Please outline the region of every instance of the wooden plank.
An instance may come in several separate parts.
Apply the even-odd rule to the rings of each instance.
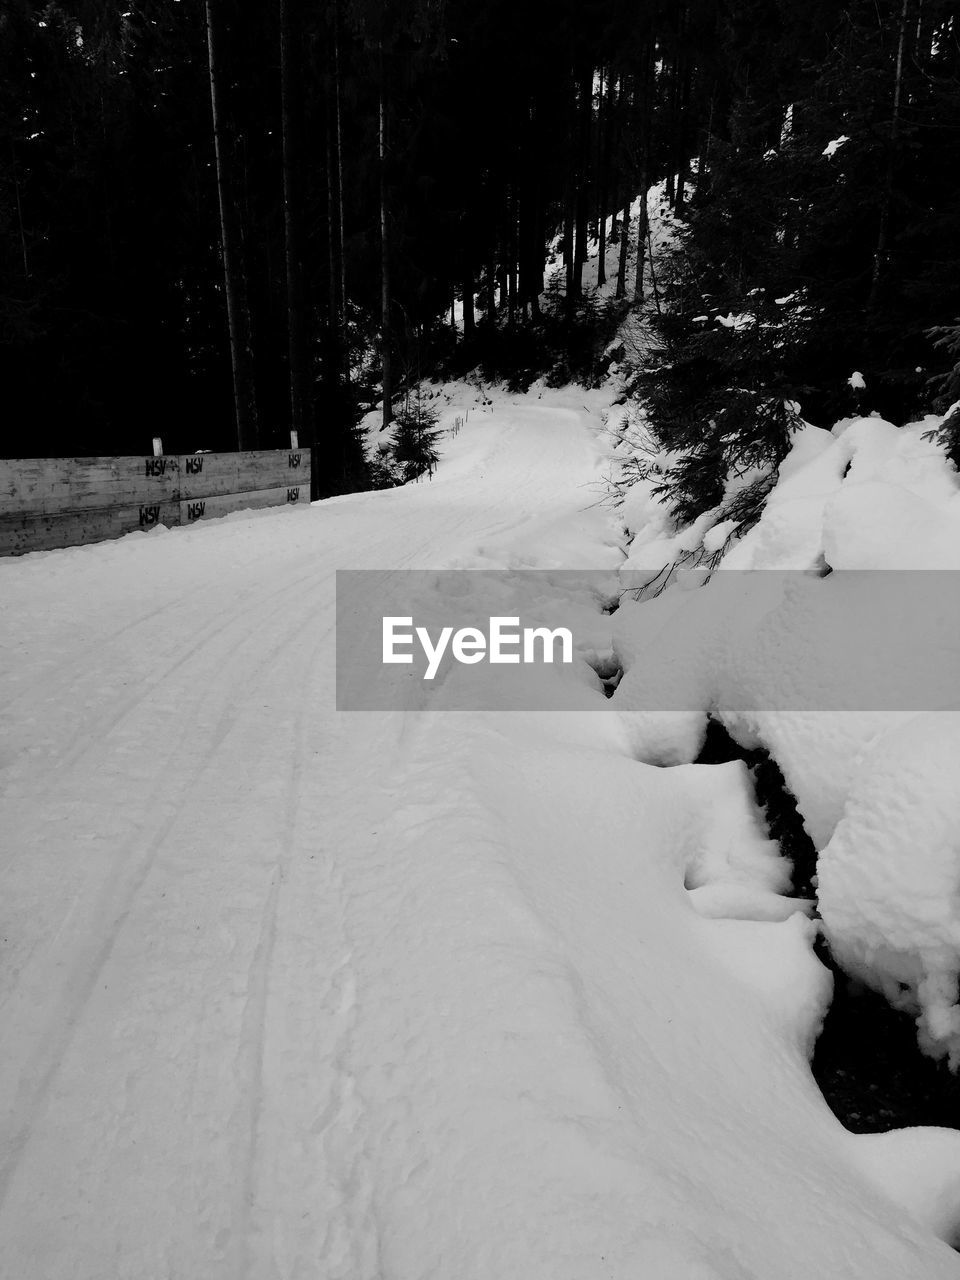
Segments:
[[[283,449],[183,456],[0,460],[0,555],[75,545],[112,538],[159,523],[171,526],[223,515],[232,511],[310,502],[311,451]]]
[[[181,501],[207,497],[213,495],[237,492],[237,453],[203,453],[180,456]]]
[[[234,455],[266,470],[272,467],[278,468],[280,473],[284,475],[289,471],[294,471],[302,469],[304,465],[309,465],[309,450],[273,449],[269,450],[254,450]],[[300,461],[296,462],[299,455]]]
[[[57,513],[28,513],[0,516],[0,555],[17,555],[32,551],[68,547],[117,538],[134,531],[151,529],[160,524],[170,527],[180,524],[180,506],[178,502],[153,502],[142,504]]]
[[[309,484],[310,451],[252,451],[237,455],[237,491],[274,488],[301,485],[305,476]]]
[[[218,495],[300,485],[305,481],[309,487],[310,465],[310,450],[262,450],[239,453],[214,453],[182,455],[179,460],[181,480],[181,500],[193,500]]]
[[[147,506],[180,500],[180,464],[177,456],[141,457],[0,460],[0,517],[23,514],[47,514],[113,507]]]
[[[180,522],[184,525],[195,523],[200,520],[216,518],[233,512],[277,506],[309,503],[309,483],[284,487],[245,491],[240,493],[216,495],[180,500]]]

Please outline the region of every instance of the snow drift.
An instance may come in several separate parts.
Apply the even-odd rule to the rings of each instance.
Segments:
[[[628,669],[617,694],[638,758],[665,765],[696,758],[711,714],[744,746],[764,745],[778,762],[819,853],[819,901],[826,935],[842,967],[918,1016],[919,1041],[926,1052],[960,1062],[960,911],[955,890],[960,880],[960,823],[955,790],[960,763],[960,484],[942,449],[928,438],[937,418],[898,428],[875,417],[844,421],[831,433],[808,427],[799,433],[757,525],[734,544],[708,588],[687,593],[672,588],[653,602],[627,603],[617,615],[615,645]],[[685,550],[710,542],[711,516],[680,536],[663,524],[630,555],[634,572],[652,552]],[[633,503],[649,522],[664,519],[641,493]],[[646,560],[647,578],[664,568],[657,556]]]

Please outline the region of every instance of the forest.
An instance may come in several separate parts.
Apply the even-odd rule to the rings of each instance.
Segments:
[[[274,0],[248,7],[221,0],[4,0],[0,13],[0,372],[4,388],[3,457],[143,453],[159,435],[168,451],[284,446],[291,430],[315,449],[316,497],[371,486],[356,423],[380,401],[385,424],[424,378],[479,369],[492,381],[591,381],[602,373],[605,349],[627,311],[645,305],[655,350],[625,377],[625,394],[647,403],[658,438],[687,460],[668,479],[678,512],[689,515],[715,501],[732,460],[781,458],[796,416],[824,425],[856,407],[860,383],[870,388],[870,407],[893,419],[947,407],[960,396],[960,31],[948,0],[554,0],[487,0]],[[636,199],[662,182],[681,230],[651,308],[644,294],[645,214],[630,218]],[[585,259],[611,244],[621,247],[614,298],[604,302],[582,284]]]

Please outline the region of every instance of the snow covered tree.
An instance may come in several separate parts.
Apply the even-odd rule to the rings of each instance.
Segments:
[[[803,309],[765,297],[760,291],[742,301],[742,311],[725,313],[714,304],[695,316],[684,306],[680,294],[683,287],[675,282],[669,296],[670,307],[657,323],[663,346],[652,369],[640,379],[639,387],[647,403],[656,444],[676,455],[658,490],[669,498],[678,522],[686,523],[723,502],[731,482],[753,474],[756,480],[771,475],[788,450],[792,431],[800,424],[796,401],[797,387],[791,383],[789,361],[792,340],[804,326]],[[699,289],[695,300],[705,306]]]

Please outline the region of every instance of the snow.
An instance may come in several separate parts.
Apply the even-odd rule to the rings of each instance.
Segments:
[[[665,1280],[933,1279],[960,1275],[948,1246],[960,1221],[960,1155],[940,1130],[855,1138],[832,1117],[809,1074],[808,1057],[830,995],[830,977],[813,954],[810,905],[785,897],[789,872],[757,809],[745,767],[690,765],[719,668],[708,667],[689,716],[668,710],[659,724],[635,701],[650,641],[705,605],[713,588],[674,590],[606,617],[585,586],[580,608],[594,613],[596,653],[618,644],[628,672],[613,702],[593,680],[548,671],[543,687],[558,712],[335,711],[335,571],[365,568],[386,594],[397,569],[615,570],[626,562],[618,517],[599,501],[615,447],[602,428],[603,392],[537,390],[524,398],[460,385],[443,393],[441,465],[431,482],[0,562],[0,755],[3,892],[0,896],[0,1277],[57,1280],[321,1277],[325,1280],[580,1280],[584,1275]],[[956,505],[942,461],[867,418],[839,434],[803,431],[762,520],[731,551],[748,567],[816,566],[831,537],[854,562],[859,554],[835,499],[856,484],[900,484],[932,506],[916,555],[952,526]],[[934,844],[944,879],[952,856],[945,763],[891,818],[875,874],[885,876],[911,822]],[[857,817],[907,744],[897,738],[856,782],[832,847],[838,880],[864,838]],[[655,503],[638,495],[633,508],[650,547],[720,539],[716,516],[673,534]],[[946,913],[926,907],[940,934],[923,958],[942,978],[952,935]],[[825,740],[791,730],[799,790]],[[858,919],[865,954],[891,917]],[[457,681],[446,680],[436,695],[456,707]],[[572,598],[564,575],[556,608]]]
[[[756,318],[753,314],[747,313],[737,314],[729,313],[727,316],[716,316],[716,322],[724,327],[733,329],[739,332],[753,328],[756,323]]]
[[[854,371],[847,380],[850,387],[855,390],[866,390],[866,383],[864,379],[863,374],[858,371]]]
[[[645,247],[644,286],[646,291],[653,292],[656,267],[651,271],[650,250],[651,244],[654,264],[672,247],[676,240],[680,224],[673,214],[666,199],[666,184],[665,179],[648,190],[647,201],[649,244]],[[604,260],[606,283],[598,286],[599,270],[598,241],[588,241],[588,256],[583,265],[583,287],[585,294],[594,296],[599,300],[609,300],[615,297],[620,255],[620,242],[606,244]],[[641,200],[638,196],[630,204],[630,238],[628,244],[626,278],[628,296],[632,297],[636,272],[637,240]],[[545,275],[546,291],[561,281],[563,274],[559,237],[553,248],[553,260],[548,260]],[[621,226],[623,207],[615,213],[617,226]],[[607,235],[611,235],[612,217],[608,215],[606,226]]]
[[[721,551],[738,526],[738,521],[728,519],[717,524],[703,536],[702,545],[705,552],[712,554]]]
[[[922,1046],[936,1056],[948,1056],[954,1069],[960,1062],[960,1010],[957,991],[960,972],[960,916],[956,904],[956,887],[960,870],[960,710],[923,714],[886,730],[871,747],[852,781],[842,817],[819,862],[820,900],[826,935],[845,970],[883,992],[892,1004],[917,1015]]]
[[[843,145],[850,141],[849,137],[845,135],[841,136],[829,142],[824,149],[822,153],[823,157],[831,158],[836,154]]]
[[[895,1200],[909,1206],[915,1217],[928,1224],[933,1232],[955,1247],[960,1246],[960,1239],[954,1218],[956,1198],[960,1192],[960,1134],[955,1130],[926,1127],[905,1129],[879,1134],[862,1135],[858,1140],[857,1160],[868,1176]]]
[[[917,1017],[919,1047],[960,1067],[960,914],[955,891],[960,875],[956,779],[960,774],[960,593],[960,484],[942,449],[926,438],[936,422],[928,419],[899,428],[874,416],[844,420],[831,433],[805,426],[797,435],[758,523],[732,547],[709,587],[690,596],[671,589],[653,602],[630,601],[615,617],[614,646],[626,670],[616,695],[636,757],[657,765],[675,765],[697,758],[711,714],[745,747],[765,746],[777,762],[818,851],[819,904],[826,936],[841,967]],[[630,558],[648,555],[647,580],[668,581],[670,560],[691,543],[709,555],[733,531],[707,521],[672,534],[660,531]]]
[[[791,454],[781,467],[779,479],[759,523],[725,560],[725,567],[740,569],[786,569],[815,568],[822,558],[834,569],[960,569],[960,486],[941,448],[924,439],[929,422],[909,424],[901,429],[875,416],[846,419],[830,433],[808,425],[795,435]],[[897,513],[890,512],[889,503],[896,503]]]

